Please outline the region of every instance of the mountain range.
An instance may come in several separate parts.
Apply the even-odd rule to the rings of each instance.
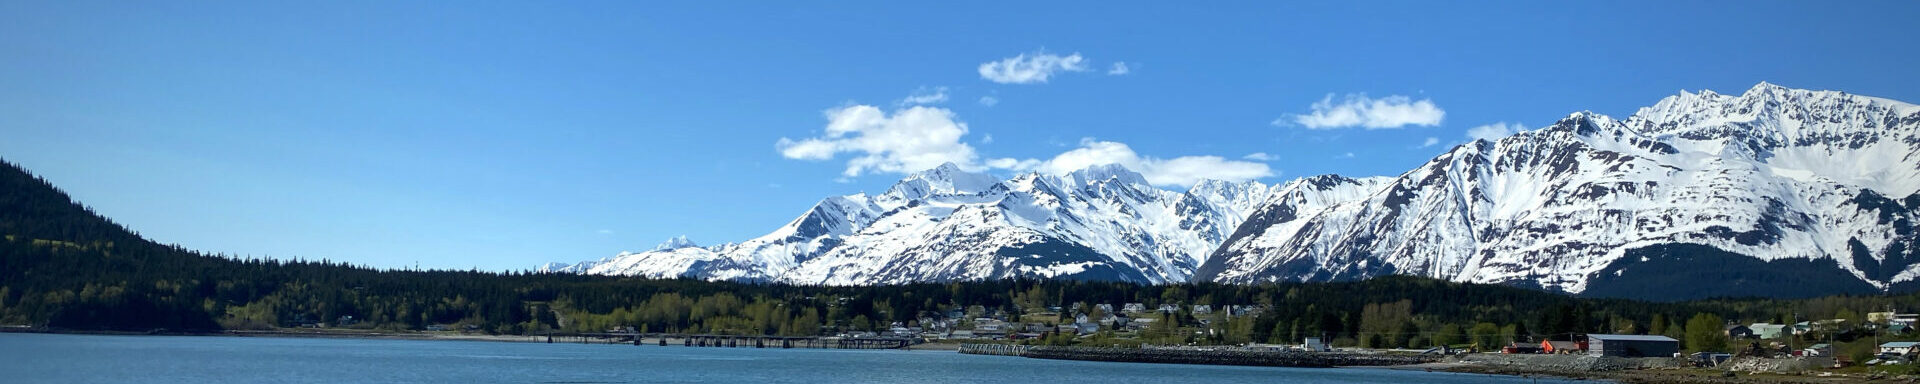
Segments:
[[[549,263],[545,272],[837,285],[1020,278],[1115,280],[1141,283],[1319,281],[1363,279],[1387,275],[1415,275],[1455,281],[1514,285],[1589,296],[1673,299],[1725,296],[1795,297],[1912,290],[1920,285],[1920,239],[1913,227],[1920,210],[1920,106],[1836,91],[1800,90],[1762,83],[1738,95],[1681,92],[1620,120],[1589,112],[1574,113],[1546,127],[1459,145],[1400,175],[1359,178],[1323,174],[1279,183],[1204,181],[1182,192],[1155,188],[1137,173],[1116,165],[1096,166],[1061,175],[1027,173],[1003,180],[949,164],[908,176],[881,194],[829,197],[766,236],[703,248],[681,237],[649,250],[571,264]]]

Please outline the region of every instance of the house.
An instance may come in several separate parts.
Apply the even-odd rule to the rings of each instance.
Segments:
[[[1895,354],[1905,356],[1909,356],[1920,355],[1920,342],[1890,342],[1879,345],[1879,352],[1882,354]]]
[[[1620,357],[1667,357],[1674,356],[1679,350],[1679,344],[1678,340],[1665,336],[1647,335],[1588,334],[1588,351],[1589,355]]]
[[[1783,324],[1755,323],[1747,327],[1755,337],[1762,339],[1777,339],[1782,337],[1788,335],[1787,326]]]
[[[1920,322],[1920,314],[1895,314],[1887,321],[1890,323],[1901,323],[1911,325],[1916,322]]]
[[[976,334],[983,331],[990,332],[1004,332],[1008,327],[1008,323],[1000,320],[988,318],[976,318],[974,321]]]
[[[1129,329],[1144,329],[1149,327],[1158,319],[1150,318],[1135,318],[1125,323],[1124,326]]]
[[[1212,313],[1212,305],[1192,305],[1192,313],[1196,315],[1204,315]]]
[[[1748,327],[1744,325],[1732,324],[1724,327],[1725,334],[1731,339],[1735,339],[1750,338],[1754,337],[1754,332]]]
[[[1819,344],[1815,344],[1802,350],[1802,356],[1809,357],[1824,357],[1832,355],[1832,344],[1823,343]]]
[[[1894,323],[1889,323],[1887,330],[1888,333],[1894,335],[1902,335],[1906,334],[1912,330],[1912,326],[1907,323],[1900,323],[1896,322]]]
[[[1147,308],[1141,303],[1125,303],[1123,306],[1122,312],[1131,314],[1145,312]]]
[[[1329,345],[1323,342],[1321,338],[1317,337],[1309,337],[1304,339],[1300,349],[1315,352],[1326,352],[1331,350]]]
[[[1867,321],[1870,323],[1904,323],[1911,324],[1920,319],[1920,314],[1902,314],[1888,311],[1890,312],[1872,312],[1867,314]]]
[[[1573,354],[1583,352],[1585,348],[1582,344],[1574,341],[1557,341],[1549,340],[1540,342],[1540,346],[1543,353],[1552,354]]]
[[[956,330],[949,333],[945,338],[952,339],[972,339],[977,338],[973,331],[967,330]]]
[[[1158,312],[1167,313],[1169,314],[1178,313],[1180,309],[1178,305],[1172,304],[1161,304],[1157,309]]]
[[[1094,308],[1103,313],[1113,313],[1113,308],[1112,304],[1095,304]]]

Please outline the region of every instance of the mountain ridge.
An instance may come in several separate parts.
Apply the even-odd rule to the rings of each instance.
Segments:
[[[1061,175],[1024,174],[1005,180],[947,165],[913,174],[874,198],[859,194],[828,198],[783,228],[760,238],[674,254],[628,253],[548,271],[839,285],[854,285],[1003,278],[1087,278],[1151,283],[1351,280],[1403,273],[1464,282],[1520,285],[1581,295],[1595,282],[1606,285],[1593,293],[1619,292],[1659,257],[1748,265],[1720,252],[1761,262],[1742,270],[1779,282],[1801,278],[1770,269],[1818,270],[1817,284],[1852,293],[1895,290],[1920,284],[1920,255],[1912,224],[1920,209],[1920,107],[1893,100],[1761,83],[1738,95],[1681,91],[1620,119],[1584,110],[1551,124],[1495,140],[1479,140],[1455,146],[1401,175],[1358,178],[1320,174],[1279,183],[1202,181],[1182,193],[1154,188],[1136,173],[1117,165],[1099,165]],[[1692,297],[1771,289],[1758,282],[1710,289]],[[1766,267],[1774,262],[1807,263],[1803,268]]]
[[[1820,266],[1823,258],[1872,288],[1845,292],[1885,291],[1920,274],[1906,253],[1915,242],[1910,223],[1915,207],[1876,193],[1875,188],[1911,193],[1920,174],[1920,109],[1908,104],[1829,91],[1795,90],[1763,83],[1739,96],[1684,93],[1668,98],[1623,121],[1590,112],[1574,113],[1550,126],[1492,141],[1477,141],[1457,147],[1400,176],[1367,199],[1347,203],[1294,225],[1309,229],[1296,234],[1239,237],[1225,243],[1199,277],[1229,283],[1287,280],[1310,281],[1364,278],[1388,274],[1413,274],[1456,281],[1521,285],[1578,294],[1602,274],[1649,273],[1628,265],[1654,261],[1650,255],[1627,258],[1635,249],[1689,243],[1766,262],[1800,260]],[[1696,283],[1689,287],[1700,291],[1672,298],[1704,297],[1769,287],[1756,285]],[[1877,219],[1863,221],[1869,209]]]

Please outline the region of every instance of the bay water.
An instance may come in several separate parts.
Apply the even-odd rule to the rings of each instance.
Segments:
[[[713,348],[673,346],[418,340],[197,336],[122,336],[39,334],[0,334],[0,382],[13,383],[902,383],[1011,383],[1034,382],[1140,383],[1528,383],[1573,381],[1375,368],[1318,369],[1088,362],[958,354],[951,351],[922,351]]]

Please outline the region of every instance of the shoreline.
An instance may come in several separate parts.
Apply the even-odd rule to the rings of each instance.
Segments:
[[[1620,383],[1685,383],[1718,384],[1743,383],[1816,384],[1852,383],[1872,381],[1867,378],[1844,376],[1811,376],[1739,373],[1729,377],[1724,370],[1684,368],[1668,368],[1601,370],[1568,369],[1530,365],[1499,365],[1456,359],[1416,364],[1364,366],[1333,366],[1328,368],[1375,369],[1496,375],[1529,378],[1549,378],[1608,381]],[[465,341],[531,343],[547,343],[545,336],[504,335],[371,332],[308,331],[273,330],[269,331],[222,331],[218,332],[61,330],[37,328],[0,327],[0,333],[23,333],[120,336],[205,336],[315,338],[438,341]],[[958,353],[963,343],[929,342],[896,349],[880,349],[910,353]],[[553,343],[583,344],[577,341],[557,341]],[[621,343],[590,342],[584,344],[625,344]]]
[[[1547,377],[1577,380],[1599,380],[1630,384],[1654,383],[1708,384],[1760,383],[1781,384],[1828,384],[1874,382],[1886,382],[1876,379],[1841,375],[1827,376],[1740,372],[1722,369],[1679,367],[1619,369],[1571,369],[1532,365],[1499,365],[1458,360],[1443,362],[1382,368],[1527,377]]]
[[[356,339],[417,340],[430,341],[480,341],[541,343],[546,341],[542,336],[491,335],[481,334],[450,334],[366,331],[306,331],[272,330],[254,331],[232,330],[212,332],[156,330],[148,332],[104,330],[86,330],[6,327],[0,329],[0,333],[21,333],[77,335],[132,336],[196,336],[317,338]]]

